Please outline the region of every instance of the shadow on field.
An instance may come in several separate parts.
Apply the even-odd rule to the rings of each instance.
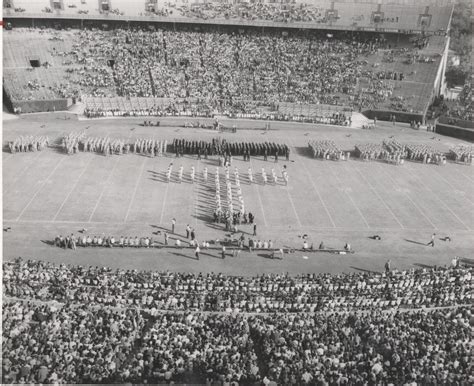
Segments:
[[[375,274],[373,273],[379,273],[379,272],[366,269],[353,266],[351,266],[349,267],[358,271],[369,273]]]
[[[182,237],[184,238],[185,236],[184,234],[180,234],[175,231],[175,233],[173,233],[171,232],[171,228],[168,228],[156,225],[150,224],[151,227],[157,229],[157,231],[151,233],[157,235],[161,234],[162,230],[163,232],[167,232],[171,240],[171,235]]]
[[[170,254],[178,256],[188,258],[186,259],[198,260],[196,259],[192,256],[190,256],[183,254],[175,252],[170,252]]]
[[[46,148],[54,152],[59,154],[70,155],[72,154],[67,154],[63,146],[59,145],[50,145]],[[92,152],[93,154],[100,155],[104,155],[97,152]],[[78,152],[79,154],[79,151]]]
[[[434,265],[430,265],[419,263],[414,263],[413,265],[418,267],[423,268],[431,269],[435,267]]]
[[[299,155],[304,157],[313,158],[313,156],[311,150],[310,151],[309,147],[294,147],[295,151],[295,153]]]
[[[207,159],[201,158],[203,159],[199,160],[202,164],[206,165],[210,165],[217,166],[219,165],[219,163],[218,159]]]
[[[415,241],[413,240],[405,239],[403,239],[407,242],[416,244],[426,246],[426,243]]]
[[[207,214],[198,214],[196,215],[192,215],[192,217],[202,221],[205,222],[209,221],[213,218],[211,217]]]
[[[208,227],[216,230],[223,231],[224,229],[223,225],[219,225],[215,223],[205,223],[207,224],[203,224]]]
[[[213,255],[209,253],[206,253],[201,251],[200,254],[200,255],[205,256],[211,257],[214,258],[219,258],[219,259],[222,257],[214,255]]]
[[[268,259],[272,259],[272,254],[268,253],[260,253],[262,254],[257,254],[258,257],[262,257]]]
[[[166,173],[167,172],[158,172],[150,170],[146,170],[149,174],[149,179],[154,181],[161,182],[167,182]]]

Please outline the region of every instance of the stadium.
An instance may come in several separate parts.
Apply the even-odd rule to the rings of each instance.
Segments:
[[[429,106],[444,93],[453,11],[452,1],[192,0],[3,0],[3,146],[2,383],[102,383],[199,385],[470,384],[474,222],[471,107],[452,119],[432,119]]]

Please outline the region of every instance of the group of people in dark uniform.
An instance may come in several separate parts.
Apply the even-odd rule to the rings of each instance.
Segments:
[[[177,158],[185,154],[196,155],[200,159],[203,155],[206,160],[209,155],[222,155],[243,156],[245,160],[249,160],[250,156],[263,156],[266,161],[268,156],[285,156],[289,161],[290,150],[288,146],[271,142],[229,142],[224,139],[218,138],[213,138],[211,142],[203,141],[180,139],[175,138],[172,142],[172,147],[171,151],[175,153]]]

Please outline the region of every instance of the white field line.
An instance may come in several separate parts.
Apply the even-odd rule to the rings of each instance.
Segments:
[[[367,180],[357,167],[353,168],[359,173],[363,180],[365,180],[371,189],[376,195],[384,205],[389,212],[390,212],[394,219],[395,219],[402,229],[406,229],[395,214],[390,208],[370,182]]]
[[[40,191],[43,189],[47,182],[53,175],[62,163],[63,161],[66,157],[62,157],[51,172],[41,185],[41,186],[35,193],[31,199],[23,209],[17,218],[16,221],[20,220],[20,219],[26,210],[29,206],[34,200]]]
[[[144,158],[143,162],[141,166],[141,170],[138,178],[136,182],[135,186],[129,205],[127,209],[126,215],[124,221],[124,223],[126,223],[131,209],[133,203],[135,199],[136,194],[144,171],[144,167],[147,160],[147,157],[142,157]]]
[[[63,201],[60,207],[56,213],[52,221],[54,222],[68,200],[73,191],[75,190],[80,180],[86,171],[93,158],[92,156],[89,161],[84,168],[84,169],[77,179],[74,185],[66,197]]]

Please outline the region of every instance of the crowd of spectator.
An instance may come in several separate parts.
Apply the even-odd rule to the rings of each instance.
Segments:
[[[256,103],[236,103],[230,106],[220,109],[210,103],[206,103],[203,101],[194,101],[184,100],[182,101],[155,103],[153,107],[144,108],[137,104],[133,101],[127,100],[128,107],[119,109],[112,107],[107,107],[106,103],[99,107],[94,103],[86,100],[86,107],[84,110],[84,115],[89,118],[114,117],[124,117],[151,116],[158,117],[173,116],[196,117],[206,117],[210,118],[216,115],[224,115],[230,118],[263,120],[268,121],[284,121],[306,123],[338,125],[339,126],[350,126],[352,122],[352,112],[339,112],[335,113],[314,111],[305,114],[301,113],[298,105],[294,104],[285,112],[279,112],[280,106],[278,105],[271,106],[275,111],[262,112],[258,110]],[[220,126],[219,129],[226,129]]]
[[[139,339],[146,322],[143,316],[135,310],[125,310],[115,311],[108,309],[93,309],[81,304],[58,306],[45,305],[17,302],[19,303],[3,303],[2,314],[3,329],[2,362],[2,383],[48,383],[52,384],[101,383],[111,383],[129,379],[131,367],[128,360],[133,351],[135,343]]]
[[[237,114],[251,113],[246,105],[255,101],[268,105],[274,105],[280,102],[320,103],[334,105],[373,105],[390,97],[393,84],[381,78],[380,72],[369,68],[363,58],[376,54],[382,43],[376,37],[349,35],[341,32],[337,37],[315,32],[304,36],[282,36],[281,32],[220,32],[210,29],[202,32],[180,30],[176,31],[164,30],[152,31],[130,30],[98,31],[83,30],[76,33],[77,40],[71,53],[75,62],[88,65],[80,70],[93,75],[82,81],[97,88],[97,95],[101,95],[100,89],[114,82],[119,95],[131,97],[194,98],[204,101],[196,109],[203,111],[219,110]],[[342,116],[322,117],[318,120],[329,120],[342,125],[346,120]],[[357,87],[360,78],[368,79],[369,86],[364,88]],[[86,114],[97,115],[109,112],[88,110]],[[166,113],[161,109],[150,109],[149,114]],[[88,41],[87,47],[78,42]],[[128,113],[116,111],[117,115]]]
[[[249,325],[257,345],[261,345],[262,359],[266,366],[265,370],[267,378],[283,385],[329,384],[342,385],[373,384],[459,384],[468,383],[469,373],[468,367],[471,359],[469,337],[471,312],[468,308],[459,310],[409,313],[382,313],[372,312],[362,315],[342,314],[306,316],[281,314],[269,319],[249,317]]]
[[[261,315],[176,312],[165,313],[91,306],[83,304],[45,304],[22,301],[3,302],[2,383],[165,383],[171,382],[201,384],[215,382],[220,385],[265,383],[274,382],[281,385],[328,384],[469,384],[471,311],[467,308],[412,312],[385,313],[374,311],[359,313],[275,314],[271,316]]]
[[[204,383],[231,384],[270,383],[296,385],[320,383],[343,384],[373,383],[378,384],[464,384],[469,382],[471,311],[467,306],[472,300],[473,269],[469,267],[436,268],[401,271],[386,269],[385,273],[304,274],[293,277],[286,274],[268,274],[252,277],[145,271],[62,265],[19,259],[3,262],[3,304],[2,383]]]
[[[472,88],[470,84],[466,84],[458,97],[455,102],[445,106],[444,113],[451,121],[453,125],[457,119],[468,121],[472,121],[474,118],[472,103]]]
[[[303,37],[293,36],[282,37],[280,33],[269,33],[247,32],[243,34],[235,33],[173,31],[136,31],[116,30],[112,32],[83,30],[77,33],[78,40],[89,42],[87,46],[76,44],[74,53],[78,61],[87,55],[90,65],[102,67],[108,65],[103,58],[114,58],[113,70],[116,83],[121,95],[137,97],[198,98],[208,100],[218,105],[226,101],[231,105],[236,101],[298,102],[335,104],[335,93],[347,94],[355,88],[357,76],[362,76],[362,65],[357,58],[376,52],[376,43],[369,40],[359,40],[344,36],[339,39],[329,39],[323,33]],[[374,80],[379,78],[374,73]]]
[[[392,55],[416,55],[417,48],[393,48],[386,39],[374,34],[347,32],[308,31],[301,33],[276,30],[263,31],[231,28],[221,29],[211,26],[190,27],[182,26],[178,29],[116,29],[108,31],[94,29],[46,32],[59,38],[58,49],[49,49],[50,55],[63,57],[63,67],[55,69],[65,73],[49,81],[50,91],[62,98],[94,97],[161,98],[153,107],[131,109],[106,106],[88,106],[85,112],[87,116],[169,115],[210,116],[216,113],[239,117],[250,115],[258,119],[292,120],[347,125],[349,120],[340,112],[334,114],[311,112],[302,114],[297,105],[328,105],[358,109],[390,108],[401,111],[417,109],[410,101],[410,96],[393,95],[397,82],[403,81],[406,77],[402,68],[379,68],[374,65],[388,52],[397,52]],[[278,110],[281,103],[294,103],[293,111]],[[307,5],[292,5],[288,8],[308,13]],[[30,79],[29,92],[36,95],[38,85]],[[274,7],[270,4],[251,4],[244,7]],[[193,102],[181,104],[173,102],[182,99]],[[278,107],[267,112],[260,107]]]
[[[392,308],[450,306],[469,303],[472,298],[473,268],[423,269],[404,271],[392,271],[381,274],[376,273],[326,274],[306,274],[293,277],[286,275],[265,275],[248,278],[218,274],[195,274],[163,272],[147,272],[120,269],[115,271],[109,268],[56,265],[41,261],[25,261],[18,259],[3,263],[3,287],[5,296],[22,297],[46,301],[55,300],[62,302],[84,302],[90,304],[165,310],[272,312],[306,312],[336,310],[341,311],[357,310],[361,308],[378,310]]]
[[[282,4],[278,2],[260,2],[250,2],[240,3],[238,7],[234,4],[221,2],[209,2],[197,5],[191,4],[183,4],[177,8],[179,15],[185,17],[196,18],[205,20],[216,19],[234,19],[254,21],[264,20],[267,21],[291,23],[292,22],[326,22],[325,9],[319,9],[312,4],[302,3],[292,3]]]

